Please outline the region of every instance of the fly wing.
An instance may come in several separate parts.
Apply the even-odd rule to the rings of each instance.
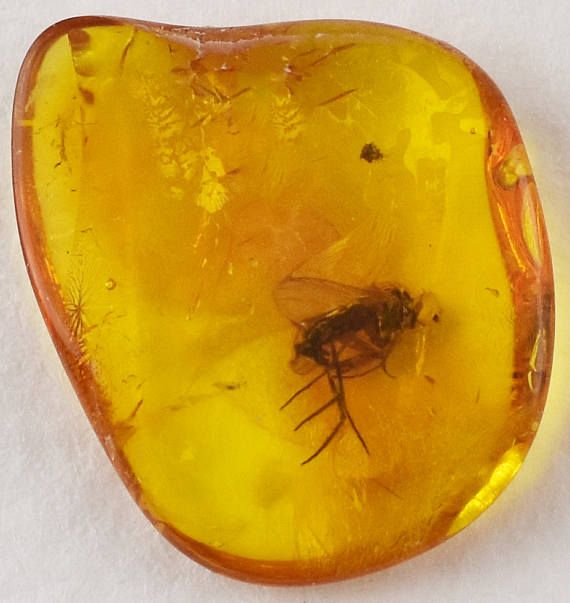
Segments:
[[[296,267],[291,274],[296,277],[307,277],[327,279],[334,278],[337,283],[349,278],[351,282],[367,285],[374,282],[384,282],[392,279],[394,265],[398,267],[399,259],[398,250],[395,244],[397,240],[394,218],[388,208],[384,208],[382,215],[368,216],[344,236],[316,254],[308,257],[302,265]]]
[[[290,320],[300,326],[306,326],[311,323],[312,319],[319,317],[336,308],[349,305],[361,298],[370,296],[369,290],[339,283],[325,279],[308,277],[297,277],[289,276],[279,283],[274,291],[274,299],[279,310]]]

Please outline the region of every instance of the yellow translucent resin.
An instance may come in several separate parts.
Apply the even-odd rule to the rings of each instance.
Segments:
[[[142,509],[178,547],[212,568],[249,580],[296,583],[344,578],[387,566],[431,547],[468,524],[493,501],[519,469],[539,423],[550,370],[552,343],[552,278],[550,259],[530,166],[508,107],[489,79],[459,53],[412,32],[364,23],[308,23],[225,30],[195,30],[119,20],[86,18],[67,21],[44,33],[28,56],[20,79],[14,123],[15,179],[20,229],[34,287],[60,354],[106,450]],[[369,452],[347,422],[316,457],[305,463],[337,426],[338,412],[333,405],[296,430],[295,426],[330,399],[336,377],[319,380],[282,409],[283,404],[320,373],[309,357],[302,369],[292,363],[303,329],[278,301],[282,282],[302,278],[365,290],[395,282],[416,301],[430,299],[432,317],[396,331],[384,368],[344,379],[345,402]],[[314,298],[293,300],[311,319],[319,295],[317,286]]]

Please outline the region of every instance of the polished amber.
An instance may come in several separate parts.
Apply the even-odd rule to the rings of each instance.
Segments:
[[[52,337],[97,434],[134,498],[158,529],[183,551],[214,569],[248,580],[291,584],[343,578],[385,567],[432,547],[471,522],[495,499],[516,473],[529,448],[542,413],[551,366],[553,331],[552,269],[535,183],[516,124],[500,92],[481,70],[457,51],[414,33],[382,25],[344,22],[314,22],[228,29],[192,29],[115,19],[81,18],[60,23],[42,34],[27,56],[18,85],[14,122],[15,193],[20,231],[31,279]],[[338,313],[351,304],[327,297],[330,282],[339,289],[400,286],[425,313],[406,329],[397,321],[384,367],[344,379],[346,405],[370,453],[347,422],[316,457],[310,459],[339,422],[334,404],[297,430],[295,426],[329,400],[339,376],[317,381],[280,411],[281,406],[320,373],[310,356],[299,366],[293,355],[303,337],[303,320],[316,316],[318,307]],[[314,286],[288,290],[291,311],[283,301],[283,284],[304,280]]]

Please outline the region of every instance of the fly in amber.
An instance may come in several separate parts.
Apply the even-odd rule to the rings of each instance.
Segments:
[[[292,395],[280,408],[284,409],[323,378],[327,379],[332,397],[305,418],[295,427],[295,431],[331,407],[336,407],[338,414],[337,424],[316,451],[303,461],[302,466],[315,459],[332,441],[347,421],[366,452],[371,453],[348,408],[344,380],[363,376],[381,368],[388,374],[386,362],[401,333],[422,324],[439,321],[439,314],[432,294],[422,294],[414,298],[404,287],[391,283],[384,283],[366,288],[360,288],[318,278],[302,277],[286,277],[275,290],[275,300],[280,310],[294,323],[298,330],[298,337],[294,346],[295,356],[291,363],[292,369],[302,375],[319,366],[322,370],[316,376]]]

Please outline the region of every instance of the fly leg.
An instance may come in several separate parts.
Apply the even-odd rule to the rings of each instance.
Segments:
[[[282,410],[295,400],[298,396],[307,391],[323,377],[326,375],[327,377],[333,393],[336,394],[336,389],[330,375],[328,368],[319,374],[308,383],[302,387],[289,398],[279,409]],[[340,354],[344,349],[344,345],[339,352]],[[298,429],[300,425],[295,428]]]
[[[338,395],[338,399],[337,401],[343,422],[346,418],[347,419],[367,454],[370,454],[369,450],[365,441],[357,427],[346,405],[346,397],[345,397],[343,377],[336,348],[333,342],[331,346],[332,350],[332,357],[336,375]]]
[[[314,459],[327,447],[337,434],[340,430],[346,419],[346,415],[342,415],[339,420],[336,426],[320,447],[317,449],[318,450],[300,464],[305,465]]]
[[[293,429],[296,431],[304,425],[333,405],[338,402],[338,394],[335,396],[304,419]]]
[[[365,451],[369,454],[369,450],[353,419],[348,410],[346,404],[342,371],[338,352],[334,343],[331,344],[332,361],[334,373],[327,369],[326,373],[331,390],[334,395],[330,400],[315,411],[300,423],[296,428],[296,430],[334,404],[337,405],[339,412],[339,419],[333,430],[317,450],[301,464],[305,465],[317,457],[331,443],[347,420],[350,424],[362,445]]]
[[[380,359],[380,362],[377,367],[382,369],[387,376],[391,378],[395,378],[395,376],[388,372],[387,365],[388,358],[393,346],[393,339],[381,339],[372,332],[367,332],[370,342],[357,335],[352,338],[350,344],[352,348],[361,352],[360,356]],[[373,371],[368,371],[361,374],[366,374]]]
[[[336,385],[333,379],[328,371],[322,373],[327,375],[330,387],[332,392],[334,396],[324,404],[301,421],[294,429],[295,432],[311,420],[319,415],[327,409],[335,404],[339,405],[338,404],[340,394],[337,390]]]
[[[317,457],[331,442],[340,430],[346,419],[339,404],[339,393],[333,378],[327,368],[323,374],[326,374],[331,390],[334,395],[331,399],[308,416],[295,427],[295,431],[323,412],[328,408],[336,404],[338,406],[340,414],[338,423],[333,430],[317,450],[309,457],[302,462],[301,465],[305,465]]]
[[[382,369],[388,377],[393,378],[397,378],[388,372],[386,366],[387,358],[388,354],[384,354],[379,362],[366,369],[362,370],[361,372],[357,372],[343,375],[343,379],[352,379],[368,375],[369,374],[380,369]],[[371,356],[362,354],[364,355],[357,356],[356,360],[362,359],[364,364],[368,361],[374,358],[377,358],[377,356]],[[349,366],[347,370],[351,370],[356,367]],[[358,362],[353,362],[353,364],[357,366]]]
[[[329,373],[325,370],[314,378],[307,384],[301,388],[286,401],[280,408],[281,411],[291,403],[300,395],[309,389],[323,377]]]

